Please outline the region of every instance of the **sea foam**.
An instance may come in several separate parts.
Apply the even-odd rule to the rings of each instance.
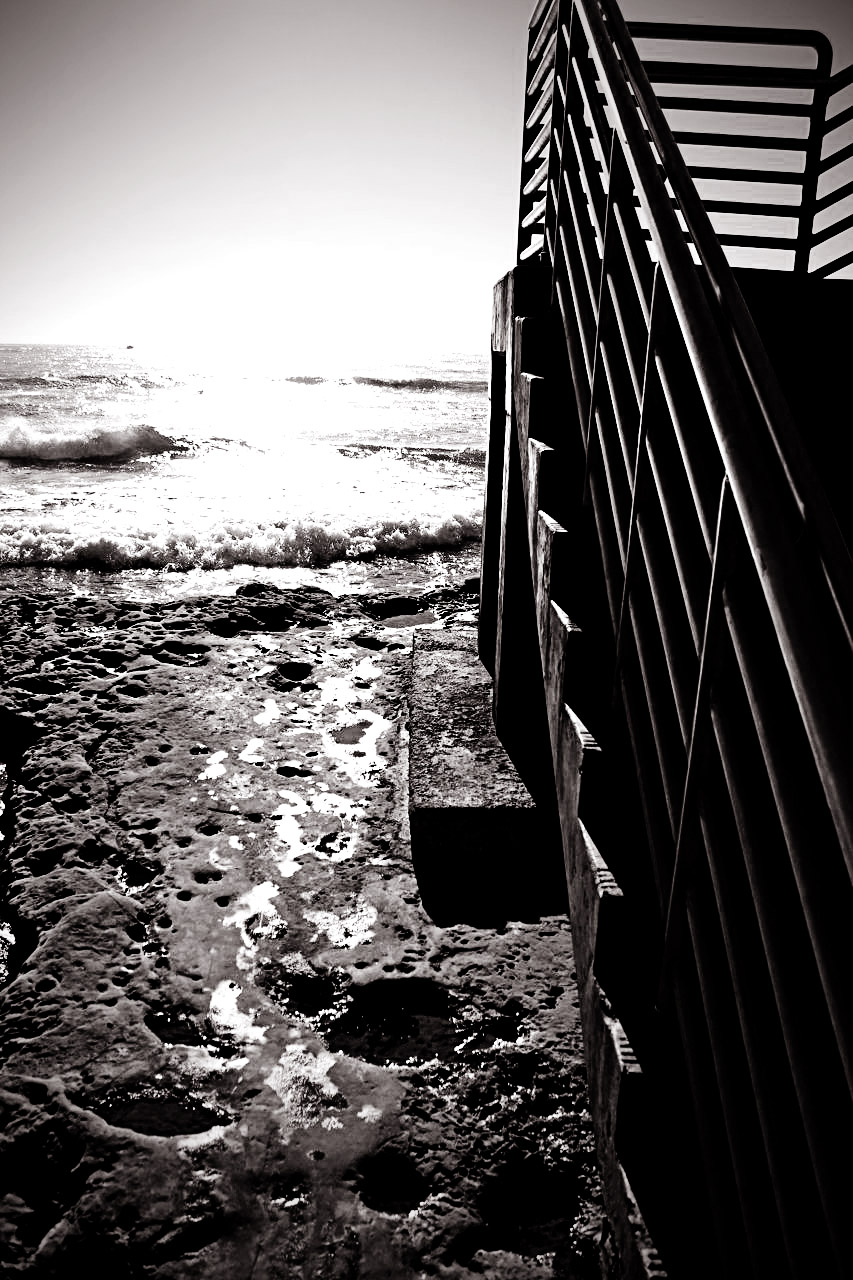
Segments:
[[[71,530],[62,521],[40,520],[18,524],[8,521],[0,522],[0,566],[50,566],[58,568],[100,568],[108,570],[154,568],[178,570],[231,568],[239,564],[270,567],[323,566],[339,560],[368,558],[377,555],[406,555],[417,551],[459,546],[479,538],[482,524],[472,515],[459,514],[431,519],[385,520],[338,526],[307,522],[273,522],[227,521],[207,527],[203,533],[174,528],[104,533]]]

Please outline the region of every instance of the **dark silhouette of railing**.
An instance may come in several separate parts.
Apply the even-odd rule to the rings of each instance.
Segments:
[[[839,217],[846,201],[849,209],[853,192],[853,179],[844,180],[843,167],[853,156],[853,100],[845,108],[838,102],[844,95],[853,99],[849,91],[853,83],[853,65],[831,78],[828,87],[828,113],[823,132],[823,144],[819,169],[819,182],[826,188],[822,193],[818,187],[815,209],[817,215],[828,214],[825,224],[814,232],[812,242],[813,248],[826,244],[830,251],[825,258],[822,254],[820,265],[812,264],[812,270],[821,277],[837,272],[853,263],[853,248],[845,248],[852,243],[850,233],[853,228],[853,211]],[[842,180],[834,184],[836,177]]]
[[[630,23],[629,27],[651,84],[722,245],[742,252],[730,255],[734,265],[756,265],[756,250],[764,250],[768,266],[823,275],[838,271],[853,262],[853,250],[815,265],[812,250],[853,228],[853,214],[832,226],[814,230],[815,215],[832,209],[853,193],[853,181],[831,190],[827,181],[853,154],[853,104],[833,113],[833,103],[853,81],[853,67],[831,77],[831,46],[819,32],[671,23]],[[545,5],[540,21],[531,25],[532,100],[525,124],[519,260],[542,248],[555,49],[555,6]],[[750,55],[750,61],[723,61],[730,51]],[[734,230],[727,220],[735,217],[742,224]],[[657,56],[661,47],[671,52],[668,58]]]
[[[619,887],[618,929],[593,936],[592,975],[610,1012],[622,1022],[645,1079],[611,1112],[598,1100],[599,1126],[617,1116],[615,1145],[655,1239],[675,1274],[712,1276],[839,1277],[853,1275],[849,1227],[853,1133],[853,795],[853,565],[804,431],[776,375],[730,262],[745,251],[783,252],[793,290],[853,263],[843,240],[853,221],[842,209],[853,183],[837,179],[853,149],[843,138],[853,107],[831,108],[853,79],[853,68],[831,78],[831,48],[819,33],[625,23],[613,0],[555,0],[538,4],[530,28],[517,271],[497,295],[507,362],[509,424],[503,437],[502,368],[496,367],[484,545],[481,653],[495,674],[496,723],[518,673],[506,661],[517,620],[507,621],[513,484],[521,485],[557,793],[571,761],[570,734],[586,748],[579,814]],[[687,58],[640,57],[639,43],[694,42]],[[708,61],[708,47],[770,49],[765,65],[738,55]],[[681,112],[701,113],[696,127],[669,127]],[[488,507],[503,502],[500,538]],[[733,164],[730,146],[750,150],[749,159]],[[789,56],[812,66],[769,65]]]

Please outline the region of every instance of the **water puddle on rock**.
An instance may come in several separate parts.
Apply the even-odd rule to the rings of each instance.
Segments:
[[[0,987],[6,985],[10,977],[9,960],[10,952],[15,945],[16,939],[11,927],[7,922],[0,920]]]

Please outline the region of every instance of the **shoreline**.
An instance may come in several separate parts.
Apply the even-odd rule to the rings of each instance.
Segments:
[[[239,563],[227,568],[191,568],[167,569],[160,566],[125,568],[15,564],[0,565],[0,599],[35,589],[110,600],[125,598],[153,602],[163,599],[197,598],[208,596],[231,596],[246,583],[259,582],[284,590],[315,586],[337,597],[375,590],[426,590],[448,586],[461,586],[465,580],[479,575],[480,542],[472,538],[460,544],[408,551],[395,555],[384,553],[347,557],[319,565],[269,565]]]
[[[16,938],[0,1008],[5,1060],[0,1097],[0,1157],[10,1172],[4,1247],[15,1274],[66,1275],[79,1264],[172,1280],[242,1275],[253,1258],[256,1280],[347,1270],[414,1280],[426,1268],[443,1277],[593,1277],[601,1223],[566,917],[512,922],[493,930],[436,926],[423,911],[411,865],[407,831],[406,688],[412,629],[420,625],[472,630],[478,605],[468,563],[445,552],[369,567],[333,590],[306,582],[284,590],[257,573],[215,592],[135,598],[113,578],[109,594],[19,571],[4,583],[3,718],[7,775],[2,898]]]

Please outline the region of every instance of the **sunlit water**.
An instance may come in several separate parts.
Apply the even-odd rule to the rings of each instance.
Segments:
[[[454,356],[417,366],[287,370],[221,359],[214,365],[158,358],[133,350],[73,347],[0,346],[0,565],[66,569],[149,570],[212,575],[249,566],[309,568],[473,543],[479,535],[487,406],[487,370],[481,358]]]

